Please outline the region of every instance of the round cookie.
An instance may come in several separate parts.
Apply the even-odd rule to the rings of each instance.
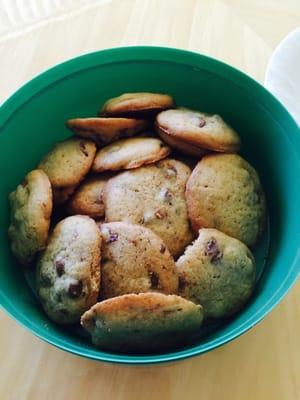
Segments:
[[[136,138],[121,139],[99,150],[94,160],[92,168],[94,172],[101,172],[109,170],[131,169],[139,167],[147,164],[151,164],[170,155],[170,148],[167,146],[160,140],[156,138],[146,137],[138,137]]]
[[[104,198],[106,218],[106,222],[118,221],[122,221],[141,224],[149,228],[161,238],[173,256],[179,256],[192,239],[192,234],[190,230],[184,193],[187,180],[191,172],[189,167],[179,161],[172,159],[165,159],[155,164],[121,173],[109,180],[104,191]]]
[[[11,220],[8,232],[11,242],[11,248],[13,253],[21,264],[26,265],[33,261],[34,257],[38,251],[42,250],[46,245],[50,223],[50,219],[52,211],[52,194],[50,182],[46,174],[41,170],[34,170],[27,174],[23,183],[19,185],[14,192],[10,193],[9,197],[11,212]]]
[[[68,200],[75,190],[76,188],[75,186],[71,186],[69,187],[54,187],[53,190],[53,201],[55,205],[60,205],[64,203]]]
[[[218,115],[213,115],[187,109],[176,109],[161,112],[157,115],[155,124],[157,130],[161,131],[180,140],[184,141],[191,145],[218,152],[233,152],[238,151],[240,144],[240,140],[238,134]]]
[[[114,141],[122,137],[126,137],[133,136],[147,127],[148,123],[147,121],[139,119],[127,118],[77,118],[68,120],[66,124],[76,135],[93,140],[99,145],[105,145]]]
[[[242,158],[235,154],[214,154],[204,156],[193,171],[187,183],[186,194],[189,215],[193,229],[196,231],[201,227],[210,228],[215,228],[227,234],[240,240],[250,247],[255,244],[264,227],[265,217],[266,212],[265,207],[265,199],[262,187],[257,173],[252,166]]]
[[[53,187],[66,187],[75,186],[83,179],[90,169],[96,153],[96,146],[94,142],[90,140],[77,138],[71,138],[64,141],[56,143],[54,147],[42,160],[39,165],[39,168],[43,170],[48,176]]]
[[[214,229],[200,229],[198,238],[192,245],[188,246],[184,254],[177,260],[176,265],[179,273],[180,287],[179,291],[182,296],[194,302],[203,306],[205,318],[217,318],[230,316],[241,308],[249,298],[253,290],[255,282],[255,261],[253,256],[249,249],[242,242]]]
[[[109,116],[128,117],[141,117],[143,118],[152,116],[163,110],[175,107],[175,103],[172,97],[166,94],[142,92],[137,93],[126,93],[114,98],[108,100],[103,106],[101,111],[101,115]]]
[[[105,176],[96,177],[90,178],[82,182],[70,199],[66,207],[69,214],[75,215],[76,214],[87,215],[91,217],[96,218],[104,216],[105,212],[104,204],[103,199],[103,194],[105,186],[109,177]]]
[[[81,321],[82,326],[91,334],[93,344],[98,347],[106,350],[119,351],[129,351],[133,352],[161,350],[173,347],[187,342],[191,337],[199,332],[203,319],[203,314],[202,307],[175,295],[168,295],[157,293],[143,293],[139,294],[130,294],[121,296],[106,300],[95,305],[82,316]]]
[[[205,150],[197,146],[195,146],[183,140],[181,140],[169,134],[164,132],[162,129],[156,128],[157,132],[163,141],[169,145],[171,147],[179,151],[184,154],[189,155],[193,157],[201,158],[203,155],[207,154],[207,150]]]
[[[44,309],[49,318],[60,324],[65,324],[78,322],[82,314],[94,304],[96,303],[99,291],[100,283],[100,258],[101,236],[98,228],[95,222],[90,218],[86,216],[72,216],[63,220],[57,224],[51,236],[47,247],[40,259],[37,266],[37,290]]]
[[[104,223],[100,227],[102,238],[102,271],[101,294],[102,298],[108,298],[130,293],[136,293],[152,291],[159,291],[168,294],[178,293],[178,278],[174,261],[163,241],[149,229],[142,226],[123,222]]]

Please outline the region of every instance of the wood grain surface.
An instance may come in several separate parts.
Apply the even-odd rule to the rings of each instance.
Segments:
[[[238,67],[262,83],[267,63],[274,48],[285,35],[300,24],[300,0],[115,0],[107,1],[67,0],[0,0],[0,60],[1,79],[0,102],[4,100],[22,84],[43,70],[59,62],[84,53],[110,47],[141,44],[162,45],[188,49],[210,55]],[[300,400],[300,281],[280,304],[261,324],[236,340],[208,354],[178,363],[154,367],[127,367],[110,365],[84,359],[61,351],[36,338],[0,310],[0,400],[100,399],[115,400],[153,399],[158,400],[180,399],[231,400]]]

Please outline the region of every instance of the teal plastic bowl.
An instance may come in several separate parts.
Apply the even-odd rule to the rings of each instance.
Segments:
[[[244,74],[216,60],[197,54],[176,49],[152,47],[128,47],[97,52],[79,57],[59,65],[43,73],[18,90],[0,109],[0,231],[0,302],[4,309],[14,318],[40,338],[64,350],[93,359],[124,364],[148,364],[179,360],[209,351],[239,336],[264,318],[283,297],[295,282],[299,273],[300,263],[300,214],[299,210],[300,192],[300,135],[299,128],[287,111],[267,90]],[[65,120],[72,117],[96,115],[101,104],[107,99],[121,93],[136,91],[166,92],[173,95],[179,105],[220,114],[238,131],[242,139],[242,155],[256,167],[261,177],[267,196],[270,225],[262,243],[255,251],[259,274],[255,291],[246,307],[232,319],[205,329],[201,338],[187,346],[172,352],[146,355],[128,355],[105,352],[94,348],[88,339],[72,329],[64,329],[52,323],[43,312],[22,271],[11,256],[7,234],[9,219],[8,195],[31,169],[35,168],[40,159],[49,149],[53,143],[70,135],[64,126]],[[267,257],[266,250],[268,239],[270,243]]]

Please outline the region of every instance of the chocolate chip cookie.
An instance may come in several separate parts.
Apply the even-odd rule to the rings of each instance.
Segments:
[[[175,263],[166,246],[161,239],[150,230],[142,226],[123,222],[113,222],[111,223],[105,223],[100,226],[102,238],[102,275],[101,294],[102,298],[108,298],[130,293],[136,293],[152,291],[159,291],[168,294],[178,293],[178,278]]]
[[[240,140],[238,134],[218,115],[213,115],[187,109],[176,109],[174,110],[167,110],[162,112],[157,115],[155,124],[157,130],[191,145],[205,149],[220,152],[233,152],[238,151],[240,144]]]
[[[198,238],[192,245],[188,246],[184,254],[177,260],[176,265],[178,270],[180,283],[179,293],[184,297],[194,302],[203,306],[205,318],[217,318],[229,316],[241,309],[250,296],[254,287],[255,279],[255,260],[250,250],[242,242],[227,235],[215,229],[200,229]]]
[[[38,262],[37,269],[37,285],[38,295],[45,311],[49,318],[60,324],[65,324],[78,322],[82,314],[94,304],[97,300],[100,284],[100,258],[101,236],[98,228],[94,220],[86,216],[72,216],[63,220],[57,224],[51,236],[47,247]]]
[[[192,144],[188,143],[187,141],[181,140],[176,137],[169,134],[158,128],[156,128],[159,135],[163,141],[173,148],[184,154],[189,155],[193,157],[201,158],[205,153],[206,155],[208,151]]]
[[[204,156],[193,171],[187,183],[186,192],[186,196],[189,214],[192,226],[196,232],[200,227],[211,228],[215,228],[227,234],[240,240],[249,246],[254,245],[263,229],[265,220],[265,198],[261,184],[257,173],[253,167],[241,157],[235,154],[216,154]]]
[[[140,132],[147,127],[148,123],[146,120],[129,118],[77,118],[68,120],[66,124],[76,135],[93,140],[99,145],[106,145],[120,138],[132,136]]]
[[[166,94],[141,92],[139,93],[126,93],[114,98],[108,100],[103,106],[100,114],[105,116],[124,117],[133,117],[140,118],[151,117],[161,111],[167,109],[172,108],[176,105],[172,97]]]
[[[39,165],[39,168],[43,170],[48,176],[53,187],[69,187],[78,185],[88,172],[89,171],[95,156],[96,150],[96,146],[94,142],[90,140],[77,138],[71,138],[57,143],[54,147],[42,160]]]
[[[170,148],[167,146],[160,140],[156,138],[146,137],[121,139],[99,150],[94,160],[92,168],[94,172],[101,172],[109,170],[132,169],[139,167],[143,165],[151,164],[166,157],[170,154]]]
[[[34,258],[37,252],[43,249],[46,245],[50,223],[50,219],[52,211],[52,194],[50,182],[46,174],[41,170],[34,170],[27,174],[24,181],[9,196],[11,212],[11,219],[8,231],[11,242],[11,248],[13,253],[21,264],[26,265],[30,263]]]
[[[76,214],[87,215],[94,218],[98,218],[104,216],[105,212],[103,197],[103,192],[109,176],[101,176],[97,177],[94,177],[84,180],[80,186],[77,189],[68,202],[66,208],[69,214],[75,215]]]
[[[193,335],[199,332],[203,319],[202,307],[180,297],[175,295],[168,295],[157,293],[143,293],[139,294],[130,294],[112,298],[96,304],[82,316],[81,321],[82,326],[91,334],[93,344],[98,347],[106,350],[119,351],[134,351],[132,352],[163,350],[184,343]]]
[[[141,224],[149,228],[161,238],[173,256],[179,256],[192,239],[192,234],[190,230],[184,193],[187,180],[190,175],[190,168],[181,162],[173,159],[165,159],[155,164],[124,172],[110,179],[107,184],[104,191],[104,198],[106,218],[106,222],[119,221],[123,221],[137,224]]]

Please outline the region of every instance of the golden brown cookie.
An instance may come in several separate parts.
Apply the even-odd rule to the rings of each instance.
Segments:
[[[38,294],[47,315],[54,321],[61,324],[65,324],[78,322],[82,313],[89,309],[92,305],[96,303],[100,286],[100,259],[101,237],[99,230],[95,222],[90,218],[86,216],[71,216],[58,223],[51,236],[47,247],[39,261],[37,267],[37,286]]]
[[[161,129],[160,128],[156,128],[157,132],[163,141],[169,145],[171,147],[179,151],[184,154],[189,155],[193,157],[201,158],[203,155],[207,154],[208,151],[187,142],[188,141],[181,140],[165,132]]]
[[[229,316],[241,309],[250,296],[254,287],[255,281],[255,260],[250,250],[242,242],[227,235],[215,229],[200,229],[198,238],[192,245],[188,246],[184,254],[177,260],[176,265],[178,270],[180,282],[180,295],[194,302],[203,306],[204,314],[206,318],[217,318]]]
[[[203,319],[203,314],[202,307],[180,297],[175,295],[167,295],[159,293],[142,293],[140,294],[130,294],[112,298],[96,304],[82,316],[81,321],[82,326],[91,334],[93,344],[102,349],[116,351],[129,351],[133,352],[161,350],[170,348],[187,342],[191,336],[199,332]]]
[[[83,179],[90,169],[96,153],[96,146],[94,142],[90,140],[77,138],[72,138],[56,143],[52,150],[43,158],[38,167],[43,170],[48,176],[53,187],[58,187],[63,188],[77,185]]]
[[[193,171],[187,183],[186,192],[186,196],[189,214],[192,226],[195,231],[202,227],[209,228],[215,228],[227,234],[240,240],[249,246],[254,245],[263,229],[266,215],[264,193],[257,173],[253,167],[241,157],[235,154],[216,154],[204,156]]]
[[[166,94],[140,92],[138,93],[126,93],[114,98],[108,100],[103,106],[101,111],[101,115],[109,116],[128,117],[141,117],[152,116],[161,111],[167,109],[172,108],[176,105],[172,97]]]
[[[160,140],[156,138],[146,137],[135,138],[121,139],[99,150],[94,160],[92,168],[93,172],[101,172],[110,170],[131,169],[139,167],[143,165],[151,164],[170,155],[170,148],[167,146]]]
[[[11,210],[11,221],[8,231],[11,242],[12,251],[20,263],[27,265],[33,260],[37,252],[42,250],[46,245],[50,223],[50,219],[52,211],[52,194],[50,182],[46,174],[41,170],[34,170],[26,175],[24,182],[17,187],[15,191],[10,194],[9,198]]]
[[[99,177],[95,177],[84,180],[80,186],[77,189],[68,202],[67,207],[66,207],[69,214],[76,215],[76,214],[87,215],[94,218],[98,218],[104,216],[105,212],[103,197],[103,192],[109,176],[99,176]]]
[[[157,291],[169,294],[175,294],[178,290],[178,278],[175,263],[166,246],[161,239],[150,230],[140,225],[122,222],[103,223],[100,227],[102,238],[102,273],[101,294],[102,298],[108,298],[130,293],[136,293],[152,291]]]
[[[162,112],[157,115],[155,125],[156,125],[156,129],[177,139],[184,141],[190,145],[196,146],[205,149],[221,152],[234,152],[239,150],[240,144],[240,140],[238,134],[218,115],[214,115],[186,109],[176,109],[174,110],[167,110]]]
[[[104,118],[96,117],[94,118],[77,118],[68,120],[66,124],[76,135],[93,140],[99,145],[106,145],[120,138],[133,136],[147,127],[148,122],[145,120],[129,118]]]
[[[192,239],[192,234],[190,230],[184,193],[187,180],[191,172],[189,167],[179,161],[172,159],[165,159],[155,164],[121,173],[109,180],[104,191],[104,197],[106,217],[106,222],[118,221],[122,221],[141,224],[149,228],[161,238],[164,242],[173,256],[179,256]]]

